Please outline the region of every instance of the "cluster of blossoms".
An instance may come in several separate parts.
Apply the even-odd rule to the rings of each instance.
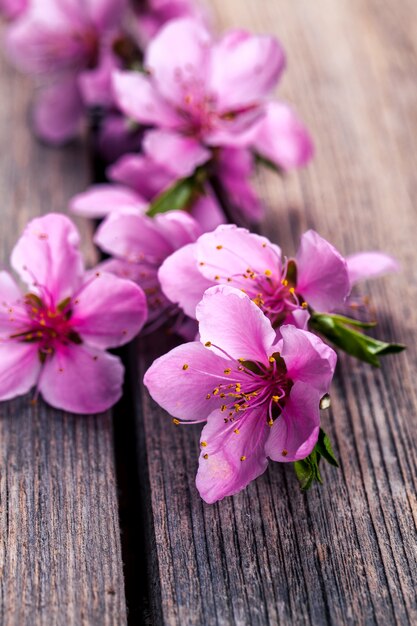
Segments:
[[[78,234],[68,217],[54,213],[30,222],[12,254],[11,265],[28,287],[23,294],[8,272],[0,272],[0,400],[26,393],[34,387],[51,406],[78,413],[101,412],[120,398],[124,370],[119,358],[105,351],[130,341],[135,335],[168,327],[187,341],[155,361],[143,379],[152,397],[172,415],[175,424],[203,422],[197,487],[203,499],[210,503],[237,492],[266,470],[268,460],[293,463],[303,489],[320,479],[320,458],[337,465],[329,440],[320,426],[320,410],[326,406],[337,359],[333,346],[377,367],[380,357],[404,348],[378,340],[364,332],[375,322],[351,316],[359,307],[351,292],[356,282],[399,270],[395,259],[377,251],[344,256],[313,230],[303,233],[296,257],[286,258],[276,244],[244,227],[260,220],[264,211],[250,180],[257,163],[266,163],[280,172],[304,165],[314,153],[309,133],[290,107],[272,96],[285,66],[285,54],[276,39],[233,29],[216,39],[209,30],[207,13],[189,0],[84,0],[0,0],[0,10],[10,22],[5,46],[15,65],[36,77],[40,88],[33,115],[35,132],[43,139],[57,145],[75,136],[85,118],[95,127],[95,145],[107,167],[105,179],[71,199],[70,211],[100,221],[93,240],[107,257],[94,269],[85,271],[78,247]]]

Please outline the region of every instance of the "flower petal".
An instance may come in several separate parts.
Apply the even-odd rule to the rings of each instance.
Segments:
[[[113,89],[117,103],[121,110],[129,117],[143,124],[154,124],[169,128],[175,127],[179,124],[180,120],[174,109],[168,102],[163,99],[153,85],[152,80],[139,72],[127,71],[116,71],[113,75]]]
[[[267,238],[250,232],[246,229],[229,224],[220,226],[213,232],[204,234],[198,239],[197,248],[197,260],[200,271],[208,280],[226,282],[228,278],[238,281],[239,287],[244,280],[243,275],[247,273],[248,268],[257,274],[264,275],[267,271],[280,282],[282,269],[281,262],[281,249],[276,245],[271,243]]]
[[[163,190],[170,185],[176,180],[176,175],[163,167],[148,156],[146,155],[126,154],[119,159],[115,164],[108,168],[107,173],[110,179],[128,186],[137,191],[140,195],[148,200],[152,199]]]
[[[285,462],[291,462],[303,459],[311,453],[317,441],[320,427],[320,413],[319,409],[320,395],[312,389],[309,384],[297,381],[292,388],[288,399],[281,415],[274,423],[271,429],[270,434],[265,446],[265,454],[274,461]]]
[[[34,131],[40,138],[49,143],[54,144],[60,144],[74,138],[79,130],[84,111],[84,108],[76,81],[73,79],[68,79],[44,88],[40,93],[36,102],[33,114]]]
[[[116,213],[110,213],[97,230],[93,241],[103,250],[108,253],[129,261],[138,263],[147,258],[154,264],[159,264],[173,251],[173,247],[160,230],[156,222],[145,215],[139,215],[131,211],[123,210]]]
[[[97,27],[101,31],[113,28],[115,27],[122,17],[127,5],[127,0],[89,0],[85,5],[85,10],[88,11],[88,15]]]
[[[106,216],[111,212],[127,207],[137,208],[139,214],[143,214],[147,210],[148,206],[147,202],[137,193],[129,188],[114,184],[99,184],[91,187],[84,192],[78,194],[73,197],[70,202],[70,210],[76,214],[91,218],[98,218]]]
[[[249,483],[265,471],[268,463],[265,452],[265,443],[270,433],[265,419],[255,411],[247,412],[236,428],[236,423],[224,423],[224,413],[215,410],[209,417],[201,435],[201,441],[205,444],[201,450],[198,473],[196,479],[196,486],[201,496],[207,503],[211,503],[238,492],[245,488]]]
[[[203,164],[211,158],[211,152],[205,148],[200,142],[193,138],[183,136],[172,131],[154,130],[146,133],[143,143],[143,147],[145,151],[155,162],[174,174],[179,178],[187,177],[191,175],[197,167]]]
[[[216,345],[226,352],[232,359],[241,359],[267,363],[275,337],[275,332],[269,320],[263,313],[242,291],[223,285],[210,288],[206,291],[196,310],[196,316],[199,323],[201,343],[211,342],[216,353]]]
[[[0,400],[7,400],[26,393],[36,384],[41,367],[40,361],[38,357],[37,346],[34,344],[12,341],[7,342],[0,342]]]
[[[45,401],[54,407],[75,413],[85,414],[102,412],[108,409],[121,398],[124,369],[120,359],[103,351],[84,345],[71,344],[59,348],[52,357],[45,362],[39,384],[39,390]]]
[[[120,346],[126,343],[139,333],[147,319],[147,312],[146,297],[142,289],[132,281],[120,278],[111,273],[97,272],[80,290],[76,297],[71,320],[74,329],[88,344],[98,348],[107,348]]]
[[[145,67],[150,71],[154,83],[158,90],[167,100],[180,108],[184,108],[185,99],[191,92],[194,97],[198,91],[204,92],[204,78],[206,74],[209,61],[209,45],[211,41],[211,37],[200,21],[192,18],[180,18],[169,22],[162,28],[148,46],[145,58]]]
[[[302,236],[300,247],[296,255],[297,273],[297,290],[314,310],[321,312],[329,312],[342,306],[350,291],[350,284],[346,261],[330,243],[321,237],[314,230],[309,230]]]
[[[173,302],[179,305],[186,314],[195,319],[196,315],[196,308],[207,288],[211,287],[213,283],[204,278],[198,270],[195,255],[196,248],[195,244],[188,244],[179,249],[167,258],[161,266],[158,273],[158,277],[163,291],[168,298]]]
[[[280,328],[282,339],[282,344],[279,349],[281,356],[284,360],[287,370],[287,374],[290,379],[294,381],[299,380],[308,384],[319,392],[321,396],[327,393],[333,376],[337,358],[336,353],[318,337],[312,333],[297,328],[291,325],[287,325]]]
[[[84,271],[82,259],[79,249],[79,235],[73,223],[65,216],[61,214],[51,213],[44,216],[31,220],[12,251],[11,260],[11,265],[28,285],[32,285],[53,299],[56,304],[68,297],[78,288]]]
[[[220,407],[223,401],[218,395],[213,395],[213,390],[225,380],[224,369],[229,365],[229,361],[218,356],[199,342],[191,342],[175,348],[168,353],[155,360],[144,376],[144,383],[153,399],[173,416],[183,420],[196,421],[204,421],[213,410]]]
[[[191,208],[191,213],[193,217],[200,225],[202,232],[208,232],[213,230],[218,226],[225,223],[227,221],[224,213],[221,207],[211,191],[212,190],[206,189],[204,195],[199,196],[193,204]]]
[[[275,38],[268,36],[254,36],[242,30],[230,30],[212,49],[209,86],[217,96],[218,107],[222,113],[254,104],[259,104],[261,100],[265,98],[274,87],[285,65],[285,59],[283,49]]]
[[[261,119],[257,127],[257,132],[253,142],[253,147],[256,152],[270,160],[277,166],[286,170],[302,166],[310,160],[314,151],[312,141],[308,132],[305,127],[295,114],[290,107],[280,102],[271,102],[266,107],[266,116]]]
[[[228,195],[232,204],[252,222],[257,222],[261,220],[264,214],[264,210],[260,200],[254,189],[249,182],[249,178],[254,172],[254,168],[253,157],[249,150],[232,148],[225,148],[220,151],[218,163],[218,176]]]
[[[378,252],[364,252],[351,255],[346,258],[347,268],[349,276],[350,284],[353,285],[359,281],[377,277],[389,273],[397,273],[400,269],[400,265],[396,259],[384,253]]]

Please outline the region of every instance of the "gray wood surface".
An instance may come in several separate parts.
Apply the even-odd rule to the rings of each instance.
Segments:
[[[40,401],[33,407],[28,396],[0,404],[0,625],[5,626],[58,626],[105,625],[124,626],[126,618],[115,474],[111,413],[95,416],[73,416],[47,407]],[[86,187],[89,171],[85,152],[80,143],[58,150],[42,146],[33,139],[26,123],[27,113],[32,87],[0,58],[0,135],[2,144],[0,154],[0,256],[3,267],[7,267],[10,251],[28,219],[41,213],[66,210],[67,198]],[[83,231],[87,258],[92,262],[95,254],[88,242],[89,234],[84,222]]]
[[[325,485],[302,495],[290,467],[275,464],[243,493],[214,505],[205,505],[199,498],[194,483],[197,466],[199,426],[173,426],[169,417],[152,402],[143,388],[137,394],[138,437],[141,446],[140,477],[147,476],[147,535],[152,607],[156,623],[171,626],[349,624],[416,624],[416,481],[417,249],[415,240],[417,231],[417,4],[409,0],[317,0],[214,0],[221,26],[243,26],[259,32],[273,32],[283,41],[290,62],[279,93],[294,104],[312,130],[317,148],[316,160],[303,171],[286,176],[284,181],[264,172],[257,181],[270,210],[262,231],[283,246],[285,253],[294,253],[301,232],[312,226],[346,254],[365,249],[382,249],[397,255],[403,266],[401,275],[378,280],[360,288],[371,296],[380,320],[379,337],[408,344],[408,352],[385,360],[379,372],[342,355],[332,390],[332,409],[323,415],[323,425],[333,441],[342,468],[323,467]],[[167,344],[150,337],[139,346],[139,375]]]

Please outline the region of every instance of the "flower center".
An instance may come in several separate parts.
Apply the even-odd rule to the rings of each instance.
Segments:
[[[22,342],[39,343],[38,351],[41,362],[45,362],[46,358],[52,355],[57,345],[69,345],[70,343],[81,344],[83,339],[73,330],[71,322],[72,312],[72,303],[70,297],[64,300],[56,306],[45,304],[41,298],[35,294],[27,293],[24,298],[25,319],[22,324],[23,329],[16,333],[10,335],[10,339],[14,339]]]

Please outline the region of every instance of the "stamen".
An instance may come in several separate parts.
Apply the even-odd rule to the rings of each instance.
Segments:
[[[241,463],[242,462],[246,460],[246,456],[241,456],[240,459]]]
[[[189,365],[188,364],[184,364],[182,367],[182,368],[184,371],[188,369],[189,367]]]
[[[205,447],[208,445],[206,441],[201,441],[200,444],[200,446]]]
[[[173,424],[178,425],[180,424],[180,420],[176,419],[178,418],[173,418],[172,421]]]

